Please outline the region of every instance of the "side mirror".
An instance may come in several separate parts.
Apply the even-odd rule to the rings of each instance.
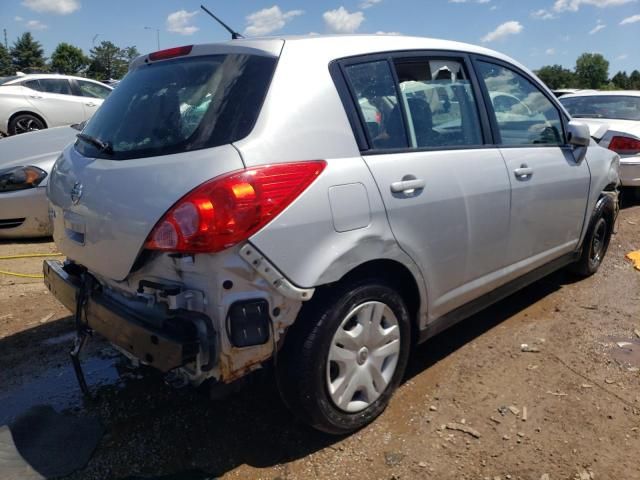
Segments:
[[[574,147],[573,153],[575,159],[578,164],[582,162],[586,156],[588,146],[590,145],[591,139],[589,127],[584,123],[573,121],[568,122],[567,131],[567,137],[568,143]]]
[[[573,120],[568,123],[567,133],[568,137],[567,139],[569,144],[578,147],[585,147],[589,145],[591,140],[590,131],[587,125],[583,123],[574,121]]]

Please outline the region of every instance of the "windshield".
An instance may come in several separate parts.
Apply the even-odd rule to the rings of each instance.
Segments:
[[[276,64],[275,58],[241,54],[189,57],[143,65],[128,73],[87,124],[82,133],[110,147],[102,150],[90,142],[76,142],[75,148],[84,156],[119,160],[177,153],[222,145],[236,141],[249,134],[257,118]]]
[[[9,76],[7,77],[0,77],[0,85],[2,85],[16,79],[21,78],[17,76]]]
[[[626,96],[593,96],[588,96],[575,97],[565,98],[567,97],[560,98],[560,101],[573,117],[581,118],[598,118],[640,121],[640,97]]]

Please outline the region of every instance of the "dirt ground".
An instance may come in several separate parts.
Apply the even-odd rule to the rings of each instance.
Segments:
[[[88,383],[98,397],[92,402],[82,401],[67,355],[73,329],[68,313],[47,293],[40,280],[0,275],[0,427],[33,405],[47,404],[77,416],[98,416],[107,431],[87,467],[67,479],[118,479],[175,475],[176,479],[189,478],[255,479],[497,479],[640,479],[640,275],[623,256],[640,248],[640,204],[626,201],[604,265],[596,276],[579,281],[560,271],[425,343],[414,351],[405,381],[382,416],[368,428],[346,438],[327,437],[296,422],[281,403],[269,372],[229,399],[213,401],[191,388],[176,390],[166,386],[154,372],[133,370],[108,345],[95,338],[85,357]],[[47,242],[0,243],[0,255],[55,252],[55,246]],[[41,259],[0,261],[0,269],[37,274]]]

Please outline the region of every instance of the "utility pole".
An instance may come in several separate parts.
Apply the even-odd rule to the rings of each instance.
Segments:
[[[5,47],[8,51],[9,46],[8,48],[7,31],[5,27],[3,30],[4,36],[4,41]]]
[[[160,50],[160,32],[159,28],[155,28],[147,26],[145,26],[144,29],[149,30],[155,30],[157,35],[156,34],[157,44],[157,50]]]
[[[92,41],[92,46],[95,46],[95,42],[98,37],[99,37],[100,33],[96,33],[93,38]]]

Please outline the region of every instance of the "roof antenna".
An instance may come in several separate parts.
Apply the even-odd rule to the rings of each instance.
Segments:
[[[231,35],[233,40],[245,38],[244,36],[239,33],[235,31],[227,25],[209,10],[203,5],[201,5],[201,9],[203,10],[226,29]]]

